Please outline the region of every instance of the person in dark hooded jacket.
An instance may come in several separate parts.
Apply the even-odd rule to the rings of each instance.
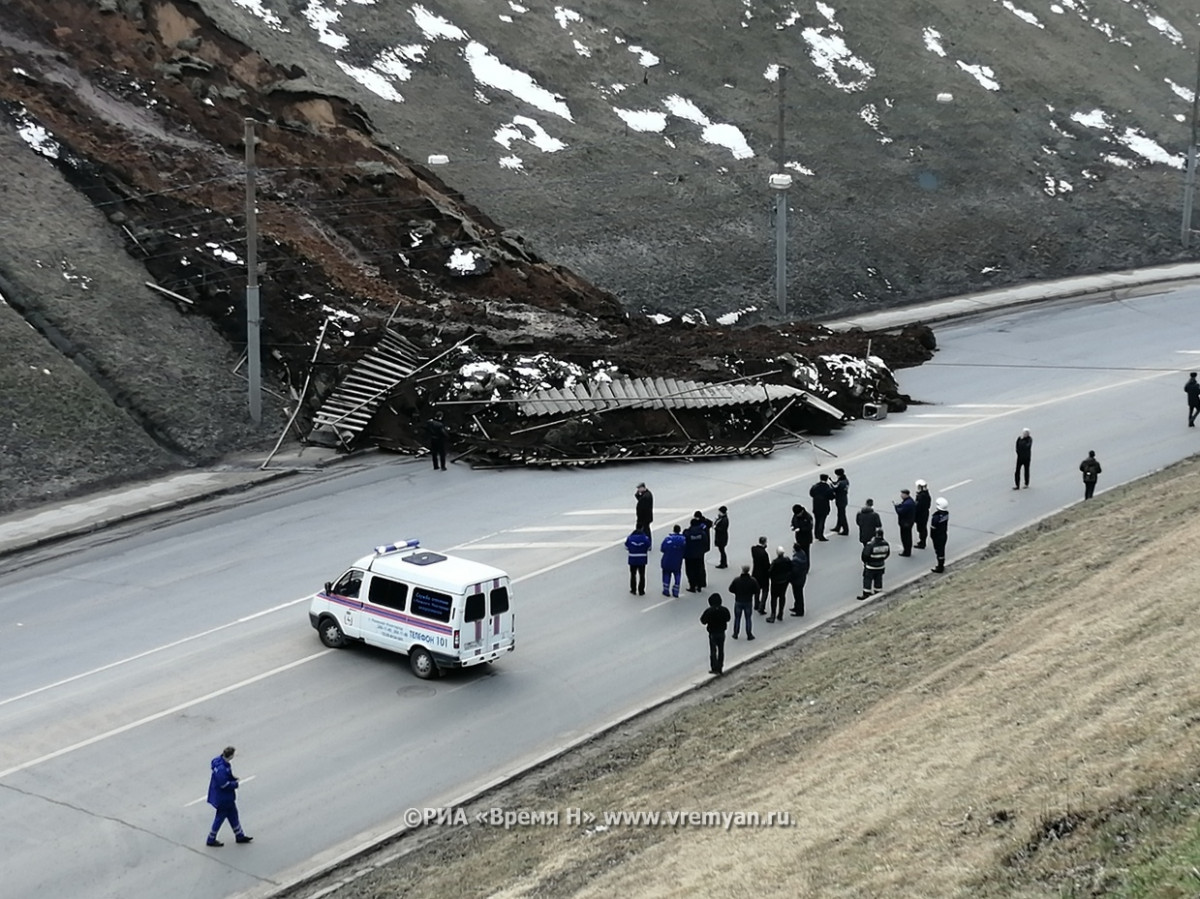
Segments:
[[[859,534],[859,542],[864,546],[870,543],[874,538],[877,530],[882,527],[882,521],[880,516],[873,506],[873,500],[868,498],[860,511],[856,514],[856,523]]]
[[[684,551],[684,568],[688,592],[701,592],[706,585],[705,555],[710,545],[710,539],[708,531],[708,521],[698,511],[684,533],[686,543]]]
[[[210,762],[211,773],[207,801],[216,811],[213,823],[207,839],[207,846],[220,847],[225,845],[216,838],[221,827],[227,819],[235,833],[237,844],[251,843],[253,838],[245,834],[240,823],[236,800],[236,791],[240,783],[232,771],[231,763],[236,748],[229,746]]]
[[[798,543],[804,548],[806,553],[811,553],[811,548],[814,536],[814,522],[812,516],[802,504],[795,504],[792,508],[791,526],[794,538],[794,543]]]

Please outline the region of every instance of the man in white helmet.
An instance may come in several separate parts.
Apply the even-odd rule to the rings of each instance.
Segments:
[[[936,573],[944,573],[945,551],[947,538],[949,514],[948,509],[948,501],[942,497],[938,497],[935,503],[936,509],[933,513],[930,525],[930,533],[937,562],[936,567],[930,570]]]
[[[915,523],[918,539],[915,549],[925,549],[928,533],[928,525],[932,502],[932,497],[928,489],[927,480],[919,479],[915,481],[916,492],[914,498],[916,506],[916,518]]]

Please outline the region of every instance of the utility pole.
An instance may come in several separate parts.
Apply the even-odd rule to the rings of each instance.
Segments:
[[[791,176],[785,172],[785,88],[784,81],[787,69],[781,65],[778,70],[778,124],[776,173],[769,177],[769,187],[775,191],[776,259],[776,296],[778,309],[781,316],[786,315],[787,305],[787,192],[792,182]]]
[[[1191,131],[1186,173],[1181,230],[1182,246],[1186,249],[1190,248],[1191,238],[1191,224],[1194,202],[1197,161],[1198,123],[1198,113],[1200,113],[1200,46],[1198,46],[1197,57],[1197,74],[1192,103]]]
[[[260,302],[257,267],[256,173],[255,168],[255,131],[253,118],[244,119],[245,170],[246,263],[247,271],[246,298],[247,365],[249,388],[249,409],[252,422],[257,425],[261,423],[261,379]]]

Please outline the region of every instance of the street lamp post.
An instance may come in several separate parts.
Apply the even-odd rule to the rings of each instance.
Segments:
[[[769,186],[775,192],[776,256],[776,296],[778,308],[781,315],[785,315],[787,307],[787,267],[786,263],[787,235],[787,193],[792,184],[792,176],[785,173],[776,173],[769,176]]]
[[[1198,47],[1197,58],[1197,76],[1193,96],[1192,107],[1191,130],[1186,173],[1181,230],[1182,246],[1186,249],[1190,247],[1191,237],[1191,222],[1193,210],[1197,162],[1198,124],[1198,112],[1200,112],[1200,47]]]

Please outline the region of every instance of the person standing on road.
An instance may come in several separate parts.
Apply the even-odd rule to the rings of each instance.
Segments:
[[[1089,451],[1088,456],[1080,464],[1079,469],[1082,473],[1082,477],[1084,485],[1084,500],[1093,498],[1094,491],[1097,483],[1098,477],[1102,470],[1101,466],[1095,456],[1095,451]]]
[[[831,510],[832,503],[835,498],[835,491],[830,483],[828,474],[822,473],[817,482],[810,489],[810,496],[812,500],[812,511],[814,523],[814,534],[815,540],[822,542],[828,541],[824,534],[825,524]]]
[[[767,540],[766,536],[761,536],[756,544],[751,548],[752,576],[758,586],[758,590],[755,597],[754,606],[759,612],[765,614],[765,605],[768,596],[770,559],[767,548]]]
[[[234,832],[237,844],[245,844],[252,842],[253,838],[245,834],[240,823],[236,800],[236,791],[240,783],[232,773],[231,762],[235,752],[235,747],[227,746],[220,755],[210,761],[211,774],[208,795],[208,803],[216,809],[214,820],[205,845],[212,847],[220,847],[225,845],[216,838],[221,827],[227,819]]]
[[[642,530],[649,536],[651,532],[650,528],[653,518],[653,496],[644,483],[638,483],[635,493],[636,504],[635,509],[636,520],[635,528]]]
[[[729,520],[726,506],[722,505],[718,510],[718,514],[713,524],[713,543],[719,553],[720,561],[715,567],[720,570],[728,568],[726,549],[728,542],[728,536]]]
[[[1197,380],[1197,372],[1191,372],[1184,388],[1188,399],[1188,427],[1195,427],[1195,421],[1200,411],[1200,381]]]
[[[835,472],[836,478],[833,485],[834,493],[834,501],[837,513],[836,523],[834,532],[840,535],[849,535],[849,528],[847,516],[848,492],[850,483],[843,468],[836,468]]]
[[[916,506],[915,523],[918,538],[915,549],[925,549],[928,533],[928,524],[932,502],[932,497],[928,489],[927,482],[923,479],[918,479],[915,484],[916,490],[914,501]]]
[[[706,559],[707,553],[712,550],[712,535],[713,521],[707,518],[700,509],[694,512],[693,521],[701,522],[703,529],[702,550],[698,572],[700,580],[699,585],[702,591],[707,587],[707,578]]]
[[[809,558],[801,546],[795,544],[791,561],[792,567],[792,581],[793,601],[791,616],[802,617],[805,613],[805,602],[804,591],[809,570]]]
[[[1016,467],[1014,473],[1014,490],[1019,490],[1022,470],[1024,474],[1024,487],[1029,487],[1032,446],[1032,437],[1030,431],[1027,427],[1017,439],[1015,444],[1016,458]]]
[[[863,566],[863,591],[856,599],[864,600],[882,591],[886,560],[890,554],[890,546],[885,539],[883,529],[879,528],[871,542],[866,545],[861,554]]]
[[[910,491],[902,488],[900,501],[894,504],[897,516],[901,539],[902,549],[900,556],[909,557],[912,553],[912,532],[916,519],[916,504],[911,495]]]
[[[443,419],[443,413],[439,411],[426,421],[425,428],[427,439],[433,463],[434,470],[446,471],[446,455],[448,431]]]
[[[759,585],[757,580],[750,575],[750,565],[742,565],[740,574],[730,583],[729,590],[734,598],[733,639],[738,639],[741,623],[744,618],[747,640],[754,640],[752,629],[753,608],[755,599],[759,593]]]
[[[792,565],[791,560],[787,555],[784,547],[780,546],[777,550],[777,555],[770,565],[769,574],[771,597],[770,616],[766,619],[768,623],[782,622],[787,600],[787,591],[792,579]]]
[[[793,532],[794,542],[803,546],[806,554],[811,554],[811,546],[813,541],[814,527],[814,521],[812,516],[802,504],[795,504],[792,508],[793,514],[791,520],[791,527]]]
[[[678,597],[680,590],[680,579],[686,541],[679,525],[674,525],[673,530],[662,542],[660,549],[663,586],[662,595]]]
[[[640,529],[636,529],[626,538],[625,545],[628,555],[628,563],[630,571],[630,594],[645,595],[645,573],[648,562],[648,556],[652,543],[650,536]]]
[[[704,574],[704,554],[707,530],[702,515],[697,511],[685,533],[684,566],[688,592],[701,592],[706,580]]]
[[[712,593],[709,598],[709,604],[700,617],[700,623],[706,627],[709,638],[710,660],[710,673],[716,675],[723,674],[725,636],[727,626],[731,619],[730,612],[722,603],[722,596],[718,593]]]
[[[944,573],[945,549],[947,540],[949,515],[948,508],[948,501],[940,496],[935,502],[936,510],[932,516],[930,527],[930,533],[937,562],[936,567],[930,570],[936,573]]]
[[[859,534],[859,541],[864,547],[874,539],[876,531],[882,527],[882,521],[879,513],[874,509],[873,499],[868,498],[860,511],[856,514],[856,524]]]

